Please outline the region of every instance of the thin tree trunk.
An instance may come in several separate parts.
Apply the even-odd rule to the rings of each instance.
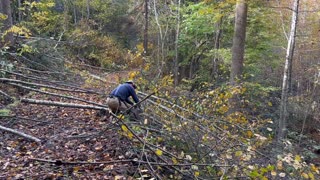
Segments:
[[[90,0],[88,0],[86,1],[87,5],[86,3],[87,7],[87,19],[90,19]]]
[[[237,0],[236,11],[235,28],[233,40],[232,55],[232,61],[231,68],[230,81],[231,85],[235,85],[237,81],[241,79],[242,78],[243,64],[244,57],[245,43],[246,32],[247,18],[247,2],[244,0],[239,0],[238,2]]]
[[[3,29],[2,27],[2,32],[4,32],[8,30],[12,25],[12,18],[11,5],[11,0],[1,0],[0,5],[0,13],[2,13],[8,17],[4,20]],[[13,43],[13,34],[11,33],[7,33],[4,38],[4,43],[1,42],[0,44],[0,48],[1,47],[8,45],[6,46],[11,46]]]
[[[143,55],[146,56],[148,51],[148,25],[149,27],[148,22],[149,22],[148,17],[148,12],[149,14],[148,8],[149,0],[145,0],[145,8],[144,6],[145,10],[144,9],[145,13],[145,21],[144,36],[144,41],[143,45],[144,49]]]
[[[286,55],[286,59],[285,63],[283,79],[282,88],[281,98],[280,111],[280,117],[278,126],[277,137],[278,143],[286,137],[287,129],[287,120],[288,112],[287,114],[288,97],[289,95],[292,70],[292,62],[294,53],[295,43],[296,28],[298,20],[298,18],[299,0],[295,0],[293,5],[293,9],[291,25],[291,30],[289,36],[288,45]]]
[[[218,58],[218,54],[217,50],[218,51],[220,47],[221,32],[222,16],[217,23],[216,26],[217,27],[215,39],[215,44],[214,46],[215,54],[212,61],[212,66],[211,79],[214,80],[216,79],[217,73],[217,64]]]
[[[180,29],[180,12],[181,0],[178,0],[177,17],[177,24],[175,38],[175,52],[174,69],[174,86],[176,87],[178,84],[178,80],[179,66],[178,61],[179,61],[178,44]]]
[[[21,0],[18,0],[18,22],[21,22],[22,20],[22,13],[20,9],[21,7]]]

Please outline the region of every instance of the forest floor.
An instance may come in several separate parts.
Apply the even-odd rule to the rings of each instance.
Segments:
[[[125,177],[129,179],[139,173],[137,166],[133,166],[131,161],[128,156],[131,149],[131,141],[119,134],[119,126],[114,122],[113,118],[99,115],[97,110],[93,110],[31,104],[20,103],[10,109],[13,117],[4,118],[0,118],[0,125],[14,129],[40,139],[41,143],[37,143],[7,132],[1,131],[0,142],[0,179],[121,179]],[[126,77],[127,72],[116,74],[110,74],[106,76],[107,83],[103,83],[91,90],[108,93],[115,85],[116,79],[120,76]],[[69,93],[69,95],[74,95],[97,103],[104,104],[105,99],[98,95],[83,93]],[[52,97],[33,92],[25,95],[24,98],[43,99],[54,101],[61,101],[60,97]],[[67,102],[71,100],[63,100],[63,102]]]

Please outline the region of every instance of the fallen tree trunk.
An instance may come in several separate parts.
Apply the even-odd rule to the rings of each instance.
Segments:
[[[8,84],[19,87],[25,89],[37,92],[44,94],[46,94],[50,95],[64,98],[69,99],[75,100],[83,102],[90,104],[107,108],[107,106],[97,103],[90,101],[88,101],[84,99],[72,96],[69,96],[61,94],[53,93],[40,90],[32,88],[25,86],[20,85],[15,83],[8,83]]]
[[[16,130],[2,126],[0,124],[0,130],[1,130],[15,134],[25,138],[36,142],[39,143],[41,142],[41,140],[37,138],[30,135],[26,134],[22,132],[20,132]]]
[[[73,92],[82,93],[95,93],[91,91],[90,91],[75,89],[69,89],[63,88],[47,85],[35,83],[32,83],[18,80],[5,78],[0,78],[0,82],[6,83],[10,82],[24,84],[32,86],[42,87],[47,88],[63,91]],[[96,93],[94,94],[100,94],[98,93],[94,92]]]
[[[64,107],[75,108],[89,109],[100,110],[106,110],[108,111],[109,109],[104,107],[94,106],[80,104],[68,103],[64,103],[55,101],[39,100],[33,99],[23,98],[19,101],[26,103],[35,104],[45,105],[54,106]]]

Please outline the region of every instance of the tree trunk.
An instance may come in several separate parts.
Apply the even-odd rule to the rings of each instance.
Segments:
[[[217,51],[218,51],[220,47],[221,32],[222,16],[216,24],[216,28],[217,28],[215,35],[215,42],[214,46],[215,54],[212,61],[212,67],[211,76],[211,80],[215,80],[217,76],[218,72],[217,71],[217,67],[218,55]]]
[[[231,85],[235,85],[237,80],[241,79],[243,68],[244,53],[245,47],[246,28],[247,22],[247,4],[245,0],[241,0],[237,1],[236,9],[235,28],[233,39],[232,56],[231,72],[230,77],[230,81]]]
[[[179,58],[178,49],[178,44],[180,29],[180,10],[181,0],[178,0],[177,17],[177,24],[175,38],[175,51],[174,68],[174,86],[176,87],[178,84],[178,76],[179,66],[178,62]]]
[[[88,0],[86,1],[87,9],[87,19],[90,19],[90,0]]]
[[[292,70],[292,62],[294,53],[296,29],[298,18],[299,0],[295,0],[293,6],[293,11],[291,25],[291,30],[289,36],[288,45],[286,55],[286,59],[285,63],[283,79],[282,88],[281,98],[280,111],[280,117],[278,126],[277,137],[278,143],[283,139],[285,138],[287,130],[287,111],[288,97],[289,95]]]
[[[144,49],[143,55],[146,56],[148,51],[148,25],[149,27],[148,22],[149,22],[148,19],[148,12],[149,14],[148,8],[149,0],[145,0],[145,21],[144,36],[144,41],[143,45]]]
[[[20,9],[22,4],[21,5],[21,0],[18,0],[18,22],[21,22],[22,20],[22,13]]]
[[[11,2],[10,0],[1,0],[0,5],[0,13],[1,13],[7,16],[7,17],[3,22],[2,32],[4,32],[9,29],[12,25],[12,19],[11,4],[10,6]],[[4,38],[4,42],[1,41],[0,46],[1,47],[8,45],[6,46],[11,46],[13,43],[13,34],[11,33],[7,33]]]

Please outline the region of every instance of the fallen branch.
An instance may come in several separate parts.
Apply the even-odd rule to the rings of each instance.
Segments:
[[[54,101],[39,100],[33,99],[22,98],[20,101],[26,103],[34,104],[45,105],[54,106],[63,107],[76,108],[89,109],[100,110],[104,110],[108,111],[109,109],[104,107],[94,106],[78,104],[70,103],[65,103]]]
[[[25,89],[32,91],[38,92],[43,94],[47,94],[50,95],[64,98],[69,99],[76,100],[82,102],[84,102],[90,104],[107,108],[107,106],[94,102],[85,100],[85,99],[80,98],[72,96],[69,96],[61,94],[53,93],[40,90],[32,88],[25,86],[20,85],[15,83],[8,83],[8,84],[19,87]]]
[[[6,128],[6,127],[0,125],[0,130],[1,130],[15,134],[21,136],[25,138],[36,142],[39,143],[41,142],[41,140],[37,138],[30,135],[26,134],[22,132],[20,132],[16,130],[10,128]]]
[[[3,70],[4,69],[0,69],[0,71],[1,71],[21,77],[27,79],[38,81],[46,82],[57,85],[57,86],[59,85],[64,87],[73,88],[87,92],[95,94],[101,94],[103,93],[98,93],[92,90],[85,89],[81,88],[74,84],[73,85],[69,84],[65,84],[65,82],[64,81],[60,81],[50,80],[46,78],[42,78],[38,76],[27,76],[23,74],[15,72]],[[55,74],[59,73],[64,76],[70,73],[60,72],[52,72],[50,73]],[[29,71],[33,71],[37,72],[37,70],[33,70],[28,68],[24,68]],[[40,72],[38,73],[43,72],[48,74],[49,71],[39,71]],[[21,67],[20,67],[20,68],[24,69]]]
[[[93,93],[98,94],[100,93],[96,93],[91,91],[87,91],[75,89],[69,89],[63,88],[47,85],[35,83],[32,83],[18,80],[5,78],[0,78],[0,82],[6,83],[11,82],[17,83],[24,84],[32,86],[42,87],[47,88],[63,91],[73,92],[82,93]]]
[[[196,163],[190,163],[178,164],[151,162],[144,161],[136,159],[126,159],[122,160],[106,161],[94,162],[80,161],[74,162],[58,160],[50,160],[38,158],[30,158],[30,160],[41,162],[50,163],[52,163],[59,166],[62,165],[79,165],[89,164],[94,165],[109,164],[122,163],[126,163],[130,162],[135,163],[148,164],[162,166],[190,166],[190,167],[194,165],[197,166],[202,166],[221,167],[232,167],[229,165],[220,165],[214,164]]]
[[[4,92],[0,90],[0,94],[4,96],[6,99],[10,100],[14,99],[13,98]]]

